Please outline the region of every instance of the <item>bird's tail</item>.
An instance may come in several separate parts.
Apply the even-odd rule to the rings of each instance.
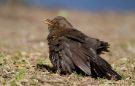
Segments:
[[[118,73],[113,70],[112,69],[110,65],[108,64],[110,63],[108,63],[103,59],[99,57],[100,60],[97,61],[101,61],[97,63],[99,64],[93,62],[91,63],[92,69],[92,73],[93,77],[98,78],[96,77],[106,78],[110,80],[111,79],[116,80],[120,80],[122,78]]]
[[[97,48],[97,54],[101,54],[105,52],[109,52],[108,47],[109,49],[110,44],[109,46],[108,42],[100,41],[100,43],[98,47]]]

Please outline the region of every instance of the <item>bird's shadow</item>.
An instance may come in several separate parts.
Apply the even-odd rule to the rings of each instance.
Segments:
[[[49,72],[53,73],[57,73],[57,69],[49,65],[45,64],[36,64],[36,69],[44,70],[44,69],[48,71]],[[79,70],[81,69],[75,69],[78,71],[74,71],[75,74],[83,76],[88,76],[83,72]],[[65,75],[65,73],[61,73],[60,75]]]
[[[45,69],[49,72],[54,73],[56,73],[56,68],[50,66],[46,64],[37,64],[36,67],[37,69],[41,69],[41,70]]]
[[[44,69],[51,73],[57,73],[57,69],[49,65],[45,64],[37,64],[36,67],[36,69],[44,71]],[[83,72],[79,70],[81,69],[75,69],[77,70],[72,73],[76,73],[74,74],[81,76],[85,77],[83,76],[89,76],[87,75]],[[60,75],[66,75],[66,73],[61,72]]]

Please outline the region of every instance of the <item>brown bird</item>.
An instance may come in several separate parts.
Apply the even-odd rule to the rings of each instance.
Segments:
[[[68,22],[65,18],[61,16],[58,16],[53,19],[46,19],[45,22],[48,26],[49,34],[47,38],[49,47],[49,57],[51,62],[56,70],[61,74],[70,74],[74,72],[80,73],[84,73],[86,75],[91,76],[95,78],[97,78],[97,77],[110,79],[119,80],[121,79],[121,76],[113,70],[109,63],[100,57],[100,53],[101,54],[105,52],[108,52],[109,45],[107,42],[101,41],[98,39],[93,38],[89,37],[83,33],[74,28],[71,23]]]

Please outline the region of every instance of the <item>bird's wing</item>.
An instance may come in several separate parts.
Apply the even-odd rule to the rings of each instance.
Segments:
[[[104,76],[108,78],[116,77],[114,78],[118,79],[122,78],[114,71],[112,69],[109,63],[107,62],[98,55],[98,53],[94,47],[97,47],[95,46],[99,44],[98,43],[99,42],[103,42],[101,41],[97,41],[99,40],[96,41],[97,43],[97,44],[96,44],[92,46],[90,46],[96,42],[92,43],[93,41],[94,40],[95,41],[96,39],[95,40],[92,37],[93,40],[91,40],[92,39],[86,36],[82,33],[78,31],[75,30],[75,31],[77,34],[74,33],[65,35],[67,37],[65,38],[64,36],[63,47],[64,47],[63,52],[66,52],[66,55],[70,58],[72,62],[84,72],[89,75],[93,74],[92,73],[93,70],[95,74],[95,75],[103,77]],[[102,43],[101,43],[98,47],[102,45]],[[88,40],[85,39],[88,38]]]
[[[69,60],[74,64],[80,69],[84,72],[89,75],[91,75],[92,68],[91,68],[92,66],[94,70],[93,71],[97,73],[98,77],[100,75],[102,76],[106,74],[106,69],[108,68],[110,69],[111,67],[107,62],[98,56],[94,49],[90,48],[86,46],[84,46],[86,45],[82,43],[71,39],[63,37],[63,41],[62,41],[61,45],[63,48],[61,50],[62,54],[61,52],[62,56],[62,61],[65,62],[69,61]],[[69,65],[64,65],[67,66]],[[68,57],[68,61],[67,59]]]
[[[74,63],[74,65],[80,69],[84,72],[89,75],[91,75],[91,69],[90,62],[90,58],[89,58],[87,50],[82,47],[82,44],[76,41],[71,40],[66,38],[64,38],[64,41],[62,43],[63,48],[61,52],[62,52],[62,60],[66,60],[67,58],[71,60],[70,61]]]

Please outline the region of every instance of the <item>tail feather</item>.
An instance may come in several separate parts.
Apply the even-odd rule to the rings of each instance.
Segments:
[[[108,47],[109,49],[109,44],[107,42],[101,41],[100,40],[100,44],[97,49],[97,54],[102,54],[104,52],[109,52]]]
[[[92,63],[93,68],[92,69],[92,73],[93,77],[97,78],[98,77],[103,78],[104,77],[108,79],[110,79],[110,76],[107,75],[107,71],[103,68],[105,67],[100,66],[96,65],[98,64]]]
[[[109,72],[111,76],[111,79],[120,80],[121,80],[122,77],[116,72],[114,70],[110,69]]]
[[[96,62],[91,62],[92,70],[92,75],[95,75],[93,77],[97,78],[98,77],[103,78],[104,77],[110,80],[110,79],[119,80],[121,79],[121,77],[118,73],[111,69],[113,68],[109,65],[110,64],[106,62],[106,61],[99,57],[101,59],[99,61],[101,62],[95,63]],[[100,65],[100,63],[101,63],[101,64]]]

